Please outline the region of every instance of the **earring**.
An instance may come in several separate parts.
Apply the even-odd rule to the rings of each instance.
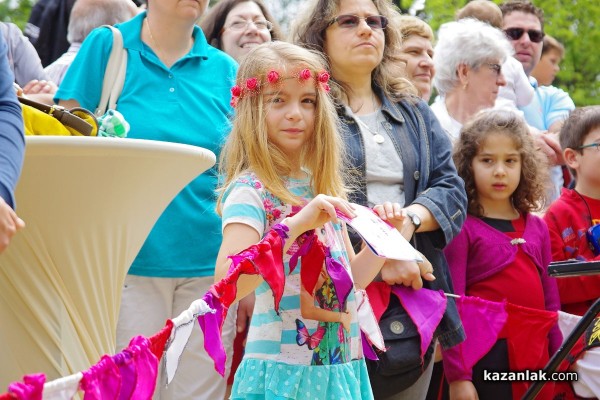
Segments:
[[[465,83],[463,86],[463,90],[466,90],[468,86],[468,83]]]

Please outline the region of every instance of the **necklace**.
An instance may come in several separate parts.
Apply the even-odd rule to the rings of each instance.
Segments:
[[[162,49],[158,46],[157,42],[153,36],[150,26],[149,21],[147,16],[144,21],[147,27],[152,47],[155,52],[157,56],[163,63],[169,67],[171,66],[171,62],[175,62],[178,58],[189,52],[193,46],[193,41],[190,37],[190,42],[187,48],[183,54],[181,54],[177,57],[170,56],[163,53]]]
[[[153,36],[148,20],[148,18],[147,16],[144,20],[145,23],[149,33],[150,39],[155,50],[160,60],[161,57],[160,54],[161,52],[159,47]]]
[[[372,94],[372,100],[373,108],[375,111],[375,123],[376,131],[374,131],[358,116],[356,116],[356,120],[359,124],[361,128],[365,129],[373,135],[373,140],[378,144],[383,144],[385,141],[385,137],[380,134],[380,123],[379,116],[381,112],[381,108],[377,109],[375,106],[374,94]]]

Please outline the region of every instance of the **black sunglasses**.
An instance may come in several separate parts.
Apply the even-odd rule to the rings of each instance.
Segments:
[[[542,42],[545,35],[543,31],[530,29],[526,30],[522,28],[508,28],[503,31],[509,38],[513,40],[518,40],[522,37],[524,33],[527,33],[531,42],[537,43]]]
[[[356,15],[339,15],[332,20],[329,24],[331,25],[337,22],[341,28],[356,28],[359,24],[361,20],[365,20],[366,24],[372,29],[385,29],[388,23],[387,17],[380,15],[374,15],[365,17],[361,17]]]

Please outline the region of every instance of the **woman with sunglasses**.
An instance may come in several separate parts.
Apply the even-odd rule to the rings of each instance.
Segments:
[[[440,95],[431,107],[441,124],[453,140],[458,138],[461,127],[475,115],[480,110],[494,107],[500,87],[505,86],[506,81],[502,71],[502,66],[507,57],[511,56],[512,48],[501,31],[483,22],[468,18],[442,25],[439,32],[439,39],[434,52],[434,63],[437,73],[434,79],[434,85]]]
[[[201,26],[209,44],[223,51],[232,57],[239,63],[242,57],[259,44],[269,41],[282,39],[282,34],[276,21],[261,0],[221,0],[213,7],[201,21]]]
[[[347,161],[356,172],[349,197],[353,202],[367,206],[382,205],[403,235],[420,250],[435,268],[432,272],[413,262],[387,261],[381,272],[381,280],[389,284],[401,284],[418,289],[422,287],[449,292],[447,263],[441,250],[460,230],[465,218],[466,197],[462,180],[458,177],[451,159],[451,143],[426,103],[418,98],[414,86],[402,77],[402,65],[399,61],[401,39],[396,12],[387,0],[316,0],[295,24],[293,38],[298,44],[324,52],[329,62],[333,80],[332,91],[335,97],[346,147]],[[410,378],[407,374],[384,376],[377,371],[380,366],[375,363],[370,364],[370,380],[376,398],[403,399],[424,399],[430,381],[432,364],[428,355],[421,366]],[[449,299],[447,309],[434,335],[445,348],[458,344],[465,336],[453,301]],[[392,301],[382,317],[398,312],[399,304]],[[353,237],[354,246],[361,246],[360,239]]]

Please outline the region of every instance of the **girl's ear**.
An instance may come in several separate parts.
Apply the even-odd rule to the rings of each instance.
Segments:
[[[570,148],[566,148],[563,152],[564,159],[567,166],[574,170],[577,170],[579,166],[579,152],[575,150]]]

